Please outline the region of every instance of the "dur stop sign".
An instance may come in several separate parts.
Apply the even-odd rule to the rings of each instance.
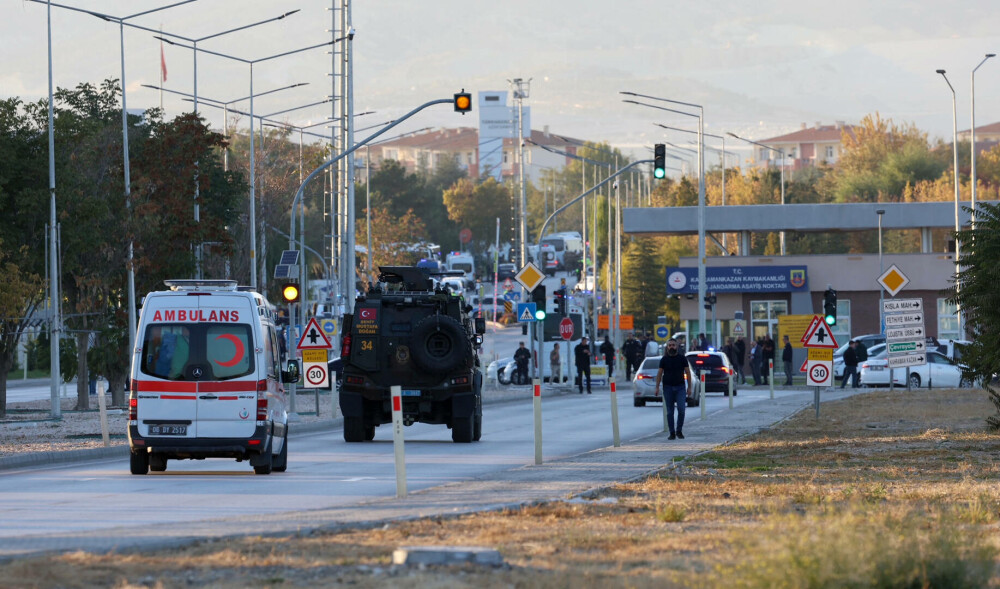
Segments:
[[[574,333],[574,328],[573,321],[568,317],[564,317],[560,322],[559,327],[559,331],[562,339],[567,341],[571,340]]]

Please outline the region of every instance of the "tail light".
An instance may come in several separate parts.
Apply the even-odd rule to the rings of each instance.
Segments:
[[[462,377],[458,377],[451,379],[451,384],[456,385],[464,384],[468,384],[470,380],[468,376],[460,376]]]
[[[351,350],[351,335],[344,335],[342,341],[341,358],[346,360],[350,356]]]
[[[129,412],[128,417],[129,421],[136,425],[138,420],[137,415],[137,397],[138,385],[136,379],[131,379],[130,384]]]
[[[640,374],[635,375],[637,380],[641,380],[652,379],[653,377],[652,375],[644,374]]]
[[[268,417],[268,405],[267,392],[268,394],[267,380],[259,380],[257,383],[257,415],[256,417],[257,421],[266,421]]]

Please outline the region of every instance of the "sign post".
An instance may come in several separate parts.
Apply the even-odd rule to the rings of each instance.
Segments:
[[[822,387],[829,387],[833,385],[833,351],[839,347],[834,335],[824,321],[814,321],[802,338],[803,346],[809,351],[806,366],[807,386],[814,386],[814,403],[816,420],[820,415],[820,392]]]
[[[320,370],[323,374],[327,374],[326,352],[333,347],[325,331],[315,317],[309,320],[298,341],[296,348],[302,353],[304,382],[305,386],[315,388],[320,385],[313,384],[312,380],[320,378]],[[316,362],[310,363],[313,369],[313,379],[309,378],[310,370],[305,366],[306,360],[305,350],[323,350],[324,359],[321,368]],[[296,406],[296,392],[294,384],[290,387],[289,400],[289,421],[299,421]],[[327,383],[328,374],[321,382]]]

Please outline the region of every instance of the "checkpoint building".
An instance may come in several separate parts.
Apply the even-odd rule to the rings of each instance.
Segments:
[[[666,268],[663,277],[667,293],[680,299],[680,320],[686,324],[688,334],[717,334],[721,343],[729,336],[760,337],[768,334],[777,341],[779,316],[822,314],[824,293],[829,286],[837,291],[837,324],[831,329],[839,344],[858,336],[882,332],[880,317],[880,286],[876,279],[894,264],[909,281],[896,298],[920,298],[923,302],[927,335],[941,339],[960,339],[958,312],[947,299],[956,271],[956,258],[946,243],[933,244],[932,229],[954,230],[955,208],[953,201],[924,203],[870,203],[721,206],[706,207],[706,292],[716,296],[713,312],[706,311],[706,327],[698,325],[699,309],[704,303],[698,300],[698,260],[694,257],[681,258],[677,267]],[[878,210],[882,210],[882,229],[909,229],[921,232],[921,252],[899,254],[864,254],[760,256],[748,255],[751,233],[863,231],[878,230]],[[624,232],[633,235],[697,235],[698,207],[624,209]],[[712,233],[736,233],[740,236],[736,255],[709,255],[713,252],[724,252]],[[969,215],[963,208],[959,213],[963,227],[968,225]]]

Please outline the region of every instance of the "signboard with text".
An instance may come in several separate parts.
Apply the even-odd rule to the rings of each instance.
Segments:
[[[706,268],[706,292],[717,293],[809,292],[807,274],[807,266],[719,266]],[[698,269],[691,267],[666,267],[667,294],[685,294],[698,292]]]

